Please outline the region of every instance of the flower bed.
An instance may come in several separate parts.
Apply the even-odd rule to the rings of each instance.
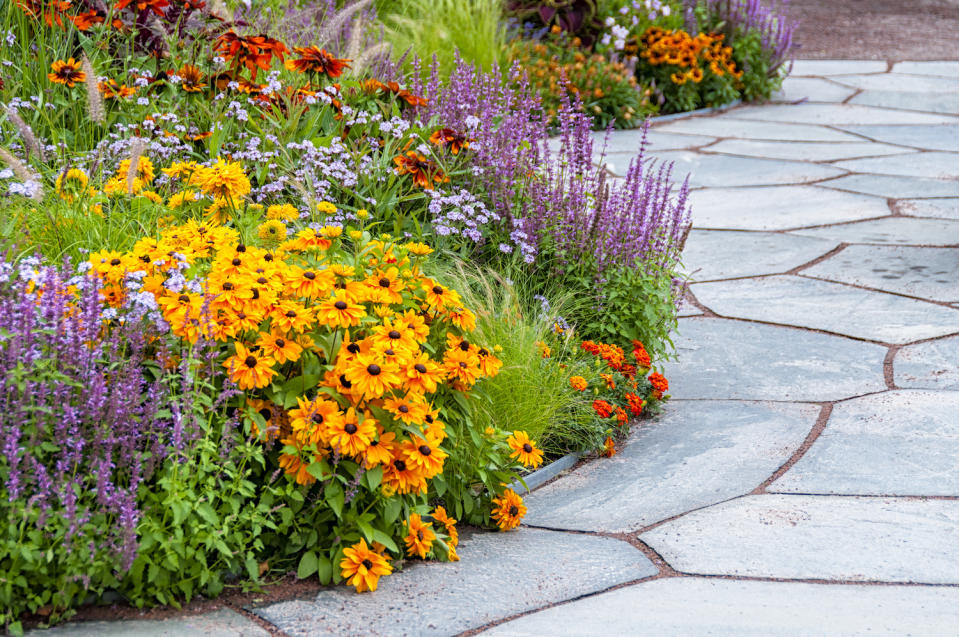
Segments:
[[[286,572],[374,591],[379,580],[412,559],[457,560],[458,523],[508,530],[519,525],[526,508],[509,484],[545,461],[572,451],[612,454],[630,425],[661,409],[669,384],[654,368],[668,353],[680,280],[677,263],[688,224],[687,186],[673,182],[671,167],[636,158],[618,185],[593,163],[591,120],[576,95],[562,94],[550,113],[524,71],[485,72],[460,59],[446,73],[438,63],[407,74],[376,41],[370,2],[311,13],[320,28],[260,33],[192,1],[152,0],[102,5],[85,0],[20,0],[0,7],[4,26],[0,132],[0,201],[4,255],[0,266],[0,508],[10,522],[0,545],[0,618],[9,629],[63,619],[76,607],[117,593],[131,605],[178,604],[234,586],[255,588]],[[546,141],[558,128],[563,148],[551,154]]]

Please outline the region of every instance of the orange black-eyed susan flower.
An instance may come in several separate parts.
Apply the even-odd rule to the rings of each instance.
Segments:
[[[367,315],[365,307],[353,301],[347,291],[342,289],[336,289],[329,298],[318,306],[316,313],[317,322],[321,324],[336,328],[358,326],[362,318]]]
[[[198,166],[191,176],[190,183],[198,187],[205,193],[217,199],[225,199],[231,201],[235,204],[241,198],[248,194],[251,189],[251,185],[239,162],[227,161],[219,157],[209,166]]]
[[[148,10],[153,12],[160,17],[164,15],[164,8],[170,4],[168,0],[117,0],[114,7],[117,11],[122,10],[133,4],[137,12],[141,12]]]
[[[186,92],[195,93],[201,92],[208,85],[203,82],[204,76],[201,70],[195,65],[186,64],[179,69],[176,73],[181,79],[180,87]]]
[[[527,433],[523,431],[514,431],[512,435],[507,439],[507,443],[513,451],[509,456],[517,460],[526,467],[534,468],[539,466],[543,461],[543,455],[541,450],[536,447],[536,443],[530,439]]]
[[[435,476],[442,472],[444,461],[449,455],[440,448],[440,441],[434,437],[428,435],[424,438],[415,436],[401,445],[401,451],[407,465],[416,468],[428,478]]]
[[[526,513],[527,508],[523,503],[522,498],[511,489],[506,489],[500,497],[492,499],[493,508],[491,516],[499,528],[503,531],[510,530],[517,527]]]
[[[294,340],[278,333],[261,333],[257,343],[260,352],[275,359],[278,363],[282,364],[298,360],[303,350],[302,346]]]
[[[450,180],[435,163],[416,151],[409,151],[404,154],[394,157],[396,175],[411,175],[415,185],[427,190],[433,190],[433,183],[444,183]]]
[[[345,372],[346,379],[350,381],[353,387],[354,391],[369,398],[378,398],[390,390],[401,385],[402,381],[399,372],[399,367],[394,363],[387,362],[382,359],[369,354],[358,354],[348,365]]]
[[[297,397],[297,407],[288,412],[291,429],[297,438],[304,444],[328,444],[330,431],[342,425],[344,417],[339,408],[338,404],[333,401],[319,396],[311,400],[301,397]]]
[[[62,84],[69,87],[74,87],[76,83],[82,83],[86,81],[86,75],[82,68],[82,64],[78,61],[71,57],[67,60],[56,60],[51,65],[51,71],[48,75],[48,79],[52,82]]]
[[[449,538],[449,544],[454,547],[458,545],[458,533],[456,526],[457,520],[450,517],[443,506],[437,506],[431,514],[433,520],[443,526]]]
[[[404,458],[394,456],[392,462],[384,467],[383,484],[396,493],[402,494],[411,493],[424,493],[427,489],[427,483],[423,474],[414,467],[408,465]]]
[[[388,465],[392,463],[394,458],[395,437],[395,433],[386,431],[377,424],[377,437],[373,438],[363,453],[363,459],[367,467],[371,467],[381,465]]]
[[[301,73],[318,74],[334,78],[340,77],[345,69],[350,67],[351,59],[339,59],[324,49],[314,46],[294,47],[294,51],[300,58],[287,60],[285,64],[287,69]]]
[[[392,569],[385,556],[372,550],[362,538],[359,543],[353,545],[343,550],[343,558],[340,563],[341,574],[348,584],[355,587],[358,593],[377,590],[379,578],[392,573]]]
[[[263,356],[258,352],[253,351],[237,341],[235,347],[235,355],[227,359],[222,365],[228,370],[231,380],[244,390],[260,388],[269,385],[276,372],[271,366],[275,364],[275,360],[267,356]]]
[[[453,155],[457,155],[461,149],[468,149],[472,139],[465,134],[450,128],[441,128],[433,133],[430,137],[428,141],[441,148],[448,148]]]
[[[234,70],[244,67],[251,72],[251,77],[255,80],[258,70],[268,70],[274,56],[282,60],[289,51],[285,45],[279,41],[263,34],[254,36],[240,36],[231,30],[220,36],[214,44],[214,51],[221,53],[226,60],[230,63]]]
[[[408,532],[404,540],[406,547],[407,554],[410,556],[417,556],[424,560],[427,555],[432,549],[432,545],[436,537],[431,524],[423,521],[419,514],[412,513],[408,520],[404,521],[404,526]]]
[[[366,417],[361,420],[357,415],[355,411],[351,406],[341,420],[329,422],[327,427],[328,443],[333,449],[343,454],[355,457],[359,457],[364,452],[376,435],[376,421],[371,417]]]
[[[97,24],[102,24],[105,20],[105,16],[94,9],[86,12],[76,14],[68,17],[77,29],[81,31],[85,31]]]
[[[116,100],[130,97],[136,93],[136,87],[129,87],[124,84],[119,84],[116,80],[108,79],[98,83],[98,89],[105,99],[112,99]]]

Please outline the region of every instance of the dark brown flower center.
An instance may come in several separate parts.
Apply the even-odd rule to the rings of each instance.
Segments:
[[[469,342],[465,340],[464,340],[460,343],[459,347],[462,351],[466,352],[469,350],[470,346]]]
[[[355,343],[351,343],[351,344],[347,346],[347,351],[353,354],[359,353],[361,351],[359,346]]]
[[[378,282],[380,286],[386,288],[390,287],[390,280],[384,277],[385,278],[381,278]]]
[[[409,413],[409,407],[406,405],[401,405],[398,407],[398,411],[405,414],[405,413]]]
[[[391,330],[388,334],[389,338],[394,340],[402,338],[401,337],[401,333],[396,330]]]
[[[443,293],[443,288],[437,285],[432,288],[432,292],[435,294],[439,295]]]
[[[241,265],[242,261],[238,258],[234,258],[231,262],[233,266],[237,266]]]
[[[523,450],[527,453],[531,453],[533,450],[533,448],[530,443],[525,443],[523,446]]]
[[[361,563],[367,570],[371,569],[373,565],[372,562],[368,559],[364,559]]]
[[[352,387],[352,383],[346,379],[345,375],[341,375],[339,379],[341,384],[344,388],[348,389]]]
[[[308,279],[309,280],[313,280],[317,277],[316,276],[312,271],[308,271],[303,274],[304,278]]]
[[[425,365],[421,363],[417,363],[414,367],[414,368],[418,373],[423,374],[427,373],[427,369]]]
[[[110,265],[112,266],[116,266],[121,264],[121,260],[117,258],[115,258],[110,261]]]
[[[259,414],[264,420],[269,421],[272,416],[272,409],[264,408],[258,411]]]
[[[341,300],[334,303],[334,307],[338,310],[342,311],[346,309],[347,309],[348,305],[347,303]]]
[[[371,364],[367,366],[366,370],[370,375],[375,376],[379,375],[382,371],[379,365]]]
[[[263,285],[267,284],[268,280],[264,277],[259,277],[256,281],[258,284]]]
[[[351,435],[356,433],[357,431],[357,427],[354,423],[349,423],[345,425],[344,430],[346,433]]]
[[[276,347],[282,348],[286,346],[286,342],[285,340],[281,338],[276,338],[275,343]]]
[[[184,303],[188,303],[190,300],[189,296],[185,295],[186,294],[181,294],[178,298],[179,302]]]
[[[257,359],[253,356],[252,355],[247,357],[244,361],[244,363],[247,367],[252,368],[256,367],[257,363]]]
[[[516,516],[518,513],[518,508],[514,505],[509,508],[509,514],[512,516]]]
[[[242,253],[246,251],[246,246],[243,244],[239,244],[236,249],[237,252]]]
[[[229,291],[234,289],[234,285],[230,282],[225,282],[222,287],[223,290]]]
[[[394,463],[394,467],[396,470],[401,472],[406,470],[406,463],[402,460],[396,460]]]
[[[465,362],[461,362],[460,361],[459,366],[464,369],[467,368],[467,364]]]
[[[419,452],[424,456],[428,456],[432,453],[430,452],[432,451],[430,447],[426,445],[421,445],[418,449]]]
[[[427,416],[426,414],[425,421],[430,424],[431,424],[435,421],[434,420],[432,416],[428,414]]]
[[[311,420],[316,424],[321,424],[324,422],[324,418],[322,414],[317,413],[312,415]]]
[[[285,316],[289,318],[295,318],[297,315],[296,311],[290,310],[286,312]]]

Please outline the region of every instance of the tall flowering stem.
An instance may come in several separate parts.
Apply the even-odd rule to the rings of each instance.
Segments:
[[[789,19],[786,12],[788,8],[788,0],[774,0],[767,5],[761,0],[684,0],[687,32],[696,33],[702,29],[696,18],[696,8],[704,8],[712,21],[722,25],[722,31],[732,35],[738,32],[757,32],[760,36],[762,47],[769,57],[768,73],[772,76],[790,59],[795,44],[794,37],[799,21]]]

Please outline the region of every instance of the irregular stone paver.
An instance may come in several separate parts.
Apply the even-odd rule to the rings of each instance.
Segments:
[[[848,175],[821,184],[825,187],[895,199],[929,197],[952,197],[959,196],[959,181],[926,179],[909,177],[878,175]]]
[[[959,390],[959,336],[907,346],[898,351],[894,360],[894,381],[897,387],[949,390]]]
[[[640,551],[623,541],[607,538],[523,528],[511,533],[479,533],[463,540],[458,549],[461,561],[454,563],[407,563],[406,569],[381,580],[376,594],[358,594],[343,587],[323,591],[313,600],[284,602],[258,609],[256,613],[292,636],[307,635],[448,636],[519,613],[606,589],[621,583],[654,575],[658,570]]]
[[[685,401],[671,403],[669,410],[654,421],[637,427],[624,447],[614,457],[586,464],[569,475],[536,491],[526,499],[529,510],[525,523],[552,528],[619,533],[639,529],[677,514],[749,493],[785,463],[801,444],[819,415],[819,407],[812,405],[718,401]]]
[[[803,271],[803,275],[858,285],[926,299],[950,303],[959,303],[959,248],[923,248],[915,247],[854,245],[847,247],[838,254]]]
[[[804,637],[823,633],[826,628],[833,635],[899,636],[904,635],[948,635],[959,625],[959,589],[951,587],[850,585],[744,581],[695,577],[682,577],[655,580],[589,597],[519,618],[481,633],[490,637],[568,637],[590,635],[722,635],[753,636],[768,635]]]
[[[681,318],[683,317],[698,316],[704,314],[701,310],[691,303],[685,298],[684,298],[679,301],[677,309],[677,316]]]
[[[885,390],[886,386],[883,378],[882,365],[887,349],[881,346],[799,329],[712,318],[689,318],[680,320],[675,342],[678,360],[664,364],[664,373],[670,381],[670,393],[674,398],[707,399],[731,399],[797,401],[829,401]]]
[[[900,155],[918,152],[912,149],[872,142],[777,142],[735,139],[727,139],[706,147],[705,151],[728,154],[799,161],[828,161],[885,155]]]
[[[814,228],[794,231],[796,235],[810,236],[839,242],[902,245],[922,245],[943,247],[959,245],[959,222],[949,220],[927,219],[904,217],[889,217],[884,218],[820,228]]]
[[[661,132],[658,128],[649,130],[647,137],[648,150],[680,150],[707,145],[716,141],[716,137],[700,135],[691,135]],[[642,140],[642,130],[630,130],[628,131],[618,131],[609,137],[607,145],[607,153],[627,153],[634,157],[639,151]],[[594,146],[597,151],[601,150],[606,136],[605,132],[597,132],[593,134],[594,140]]]
[[[880,142],[930,150],[937,150],[959,152],[959,125],[937,125],[915,126],[896,125],[874,126],[853,125],[841,127],[847,131]]]
[[[900,157],[880,157],[857,159],[838,162],[833,165],[855,172],[888,175],[894,175],[920,177],[936,179],[959,179],[959,153],[933,152],[924,152],[909,156],[907,160]]]
[[[939,61],[906,61],[895,64],[892,70],[897,73],[905,73],[917,75],[928,75],[959,78],[959,62]]]
[[[931,217],[955,220],[959,221],[959,198],[946,198],[942,199],[931,199],[927,200],[919,199],[898,201],[899,210],[904,214],[919,217]]]
[[[846,174],[844,170],[835,167],[802,162],[701,154],[689,151],[673,151],[653,154],[656,158],[662,161],[675,162],[674,172],[681,174],[690,173],[690,186],[695,187],[754,186],[813,182]]]
[[[814,142],[853,142],[862,141],[861,137],[817,126],[779,124],[767,122],[730,120],[724,117],[713,117],[693,118],[655,125],[654,132],[664,132],[759,140]]]
[[[885,73],[888,69],[888,64],[884,61],[842,60],[797,60],[792,64],[791,75],[800,76],[825,76],[849,74],[878,73]]]
[[[853,104],[936,113],[942,113],[953,114],[959,112],[959,93],[924,93],[920,94],[908,92],[890,91],[865,91],[852,98],[848,103]]]
[[[728,116],[732,118],[773,122],[843,126],[897,124],[959,124],[959,118],[939,114],[899,111],[856,105],[804,103],[796,105],[777,104],[758,106],[745,106],[730,112]]]
[[[705,281],[782,273],[809,262],[833,249],[837,244],[832,241],[765,232],[752,232],[693,230],[688,236],[683,253],[684,268],[693,281]],[[750,259],[744,259],[742,254],[750,254]]]
[[[255,622],[232,610],[225,608],[199,615],[183,616],[152,620],[103,621],[69,623],[45,630],[31,631],[27,634],[32,637],[267,637],[270,633]]]
[[[840,85],[825,79],[815,78],[787,77],[784,81],[781,90],[772,97],[773,102],[796,102],[800,100],[807,100],[815,102],[841,102],[853,95],[856,89]]]
[[[887,216],[891,213],[885,199],[813,186],[779,186],[766,188],[719,188],[692,192],[690,196],[694,227],[705,229],[757,230],[782,230],[869,219]]]
[[[959,92],[959,79],[911,75],[902,73],[887,73],[883,74],[845,75],[832,77],[831,81],[842,85],[864,90],[875,90],[879,91],[890,90],[917,93],[934,93]]]
[[[683,573],[784,578],[943,584],[959,584],[959,501],[835,496],[757,495],[742,498],[697,511],[643,533],[640,538],[660,554],[673,568]]]
[[[776,276],[772,277],[694,284],[691,289],[699,302],[719,315],[821,330],[867,340],[902,344],[928,338],[956,333],[959,329],[959,310],[903,297],[860,289],[850,286],[796,276]]]
[[[959,392],[900,390],[849,400],[836,405],[824,430],[812,446],[788,472],[768,488],[770,492],[814,494],[950,496],[959,492],[959,404]]]

